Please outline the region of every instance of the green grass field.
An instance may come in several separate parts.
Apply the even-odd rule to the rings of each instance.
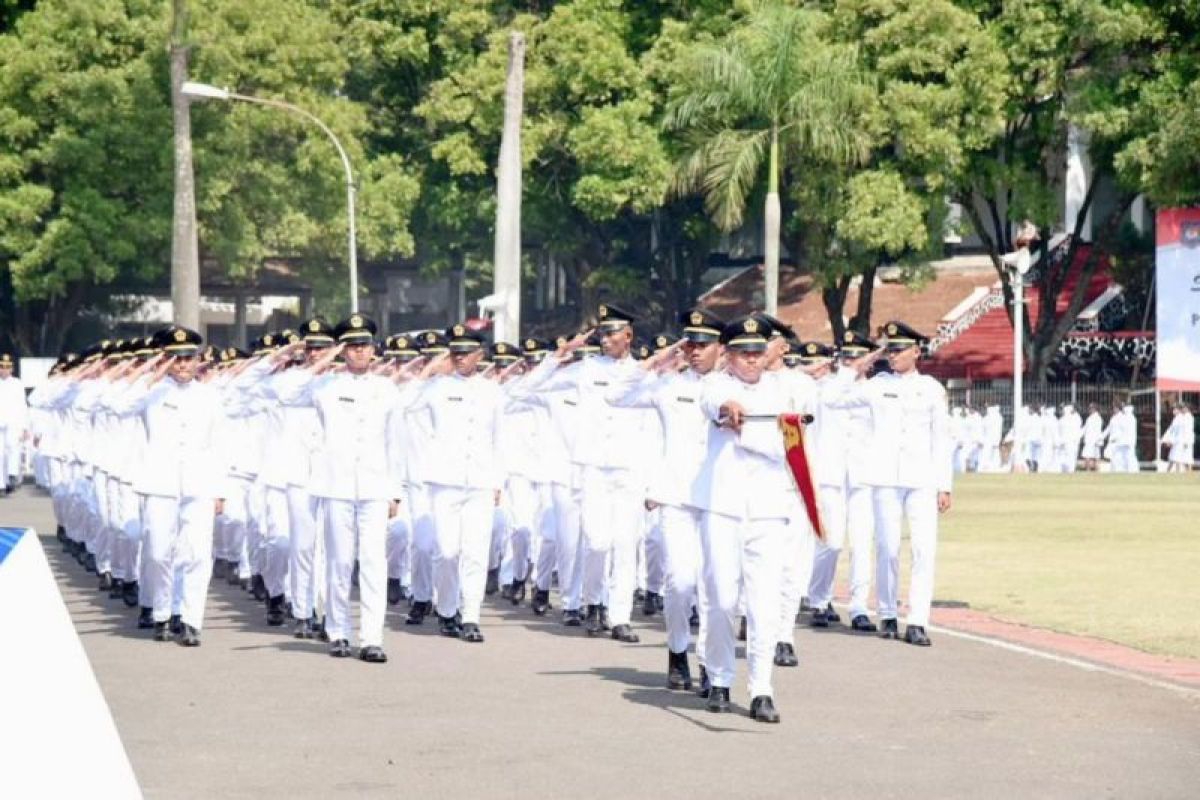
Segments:
[[[1001,618],[1067,632],[1087,634],[1160,654],[1200,658],[1200,475],[964,475],[956,481],[953,510],[941,518],[936,599],[967,601],[970,607]]]

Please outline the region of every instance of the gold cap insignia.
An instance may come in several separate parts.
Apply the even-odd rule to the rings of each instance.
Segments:
[[[690,316],[690,323],[693,325],[698,325],[702,324],[704,318],[702,314],[698,312],[693,312]]]
[[[405,337],[400,337],[395,340],[395,346],[398,348],[407,348],[409,345],[409,340]]]
[[[852,331],[846,331],[844,334],[844,342],[848,343],[852,343],[854,340],[854,335]]]
[[[315,320],[309,322],[308,327],[309,331],[314,333],[319,332],[320,328],[319,322]]]
[[[506,354],[508,349],[506,344],[500,343],[496,345],[496,352],[500,354]]]
[[[463,325],[460,324],[453,327],[453,334],[456,336],[463,336],[465,333],[465,329]]]
[[[745,332],[753,334],[758,332],[759,325],[757,321],[753,319],[748,319],[744,324],[744,328]]]
[[[531,338],[526,340],[525,345],[526,348],[531,350],[536,348],[537,344],[535,340]]]
[[[364,323],[363,318],[359,315],[355,314],[350,317],[349,321],[349,325],[353,328],[362,328]]]
[[[431,344],[435,343],[437,338],[435,333],[430,332],[425,335],[426,342]]]
[[[272,346],[274,343],[273,337],[269,334],[263,336],[263,342],[264,346]]]
[[[178,343],[182,343],[186,341],[187,337],[187,332],[181,329],[177,329],[173,335],[174,341]]]
[[[808,344],[806,349],[809,354],[816,354],[818,350],[817,344],[813,343]]]
[[[667,340],[665,336],[660,336],[656,338],[656,342],[659,347],[667,347]]]
[[[893,322],[887,325],[886,331],[889,336],[898,334],[899,330],[897,326]]]
[[[601,304],[598,309],[598,315],[600,319],[606,319],[609,313],[609,310],[607,306],[603,304]]]
[[[560,347],[566,344],[568,340],[566,336],[560,336],[556,338],[556,345]]]

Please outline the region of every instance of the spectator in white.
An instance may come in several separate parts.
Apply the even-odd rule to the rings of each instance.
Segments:
[[[1038,468],[1039,472],[1059,472],[1058,451],[1058,419],[1053,405],[1042,406],[1040,418],[1041,444],[1041,455]]]
[[[949,419],[949,432],[953,449],[953,459],[954,469],[956,473],[966,472],[966,455],[967,451],[966,440],[966,421],[963,407],[955,406],[951,411]]]
[[[1081,454],[1084,464],[1084,471],[1096,471],[1101,454],[1101,443],[1103,439],[1104,430],[1103,421],[1096,403],[1090,403],[1088,407],[1088,415],[1083,425],[1082,435],[1083,441]]]
[[[983,418],[977,408],[968,407],[966,411],[965,428],[965,445],[967,452],[965,461],[966,471],[973,472],[979,471],[979,465],[986,438]]]
[[[1173,418],[1171,424],[1162,437],[1161,444],[1168,447],[1167,466],[1167,472],[1187,472],[1191,470],[1193,457],[1194,437],[1194,421],[1187,406],[1183,404],[1177,404],[1173,410]]]
[[[1138,464],[1135,453],[1136,437],[1136,423],[1132,411],[1132,406],[1127,405],[1123,407],[1118,403],[1114,403],[1113,412],[1103,436],[1107,439],[1108,446],[1105,451],[1109,454],[1112,472],[1123,473],[1133,473],[1138,471]]]
[[[1058,467],[1058,471],[1065,473],[1075,473],[1077,466],[1083,422],[1071,404],[1064,404],[1058,423],[1058,431],[1056,460]]]
[[[999,472],[1001,468],[1001,445],[1003,438],[1003,418],[998,405],[988,405],[983,420],[984,438],[980,458],[979,471],[988,473]]]

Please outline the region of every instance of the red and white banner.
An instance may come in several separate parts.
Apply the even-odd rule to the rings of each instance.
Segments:
[[[804,423],[799,414],[780,414],[778,424],[784,440],[786,463],[793,478],[810,523],[817,538],[824,541],[825,537],[814,476],[806,445]]]
[[[1200,208],[1159,210],[1156,219],[1156,306],[1157,310],[1156,355],[1156,387],[1163,391],[1200,391]]]

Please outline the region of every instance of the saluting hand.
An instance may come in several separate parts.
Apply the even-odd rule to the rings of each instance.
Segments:
[[[556,350],[555,355],[560,361],[586,344],[587,340],[591,336],[595,329],[591,328],[580,333],[562,345]]]

